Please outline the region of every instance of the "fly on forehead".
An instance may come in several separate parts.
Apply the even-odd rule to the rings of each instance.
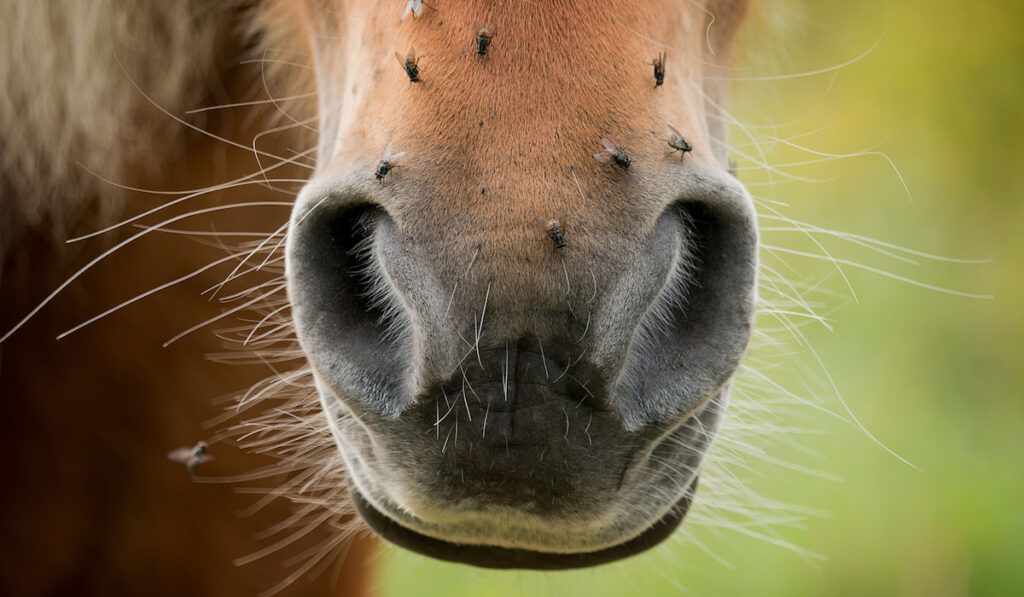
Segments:
[[[564,223],[565,219],[564,212],[560,212],[556,218],[547,218],[541,217],[537,219],[553,242],[555,249],[560,249],[566,247],[566,241],[564,233]]]
[[[594,159],[602,163],[611,163],[624,169],[629,167],[631,160],[625,153],[618,148],[606,137],[602,137],[601,140],[604,147],[605,151],[593,155]]]
[[[422,0],[408,0],[401,17],[402,21],[411,13],[414,19],[422,14],[424,4]]]
[[[476,45],[476,52],[481,55],[487,54],[488,49],[492,41],[494,35],[494,31],[493,27],[479,26],[477,26]]]
[[[655,82],[655,87],[660,86],[664,83],[665,73],[665,64],[666,54],[662,51],[657,57],[652,60],[649,64],[653,66]]]
[[[407,56],[403,59],[401,55],[397,52],[395,54],[396,59],[405,71],[410,81],[414,83],[421,81],[419,74],[418,58],[416,57],[414,48],[410,48]]]

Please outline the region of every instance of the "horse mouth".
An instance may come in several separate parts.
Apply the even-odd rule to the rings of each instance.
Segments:
[[[595,377],[584,375],[596,391],[593,396],[574,387],[579,383],[566,375],[545,385],[540,355],[524,349],[510,350],[507,389],[499,382],[487,382],[486,371],[474,363],[465,370],[466,396],[446,395],[442,385],[423,395],[400,417],[390,419],[355,416],[337,399],[327,400],[326,407],[334,416],[336,439],[349,468],[349,490],[355,507],[370,528],[387,541],[428,557],[486,568],[556,570],[596,566],[641,553],[662,542],[680,526],[693,500],[700,463],[714,433],[722,405],[712,401],[676,421],[628,433],[615,413],[601,408],[605,392]],[[481,359],[488,370],[496,370],[495,359],[506,361],[504,349],[481,349]],[[565,366],[567,356],[556,344],[546,350],[553,372]]]
[[[676,530],[685,518],[692,503],[699,477],[695,475],[686,492],[666,513],[638,535],[615,545],[592,551],[569,553],[557,553],[484,545],[456,543],[423,534],[400,524],[370,504],[354,486],[350,490],[352,500],[360,516],[373,531],[388,542],[422,555],[446,561],[493,569],[518,569],[552,571],[591,567],[609,563],[639,554],[660,544]]]
[[[404,213],[375,206],[364,194],[332,179],[304,189],[289,235],[288,274],[297,334],[313,368],[322,405],[350,479],[353,502],[369,527],[390,542],[430,557],[482,567],[557,570],[593,566],[635,555],[660,543],[681,524],[693,498],[698,471],[719,426],[730,382],[749,341],[756,294],[757,239],[748,195],[711,175],[694,177],[651,224],[628,235],[613,234],[593,253],[564,253],[566,284],[534,275],[546,271],[552,249],[531,261],[495,242],[473,278],[432,261],[439,255],[462,256],[464,247],[448,247],[401,225]],[[606,267],[600,281],[582,278],[592,262]],[[523,284],[491,284],[512,275]]]

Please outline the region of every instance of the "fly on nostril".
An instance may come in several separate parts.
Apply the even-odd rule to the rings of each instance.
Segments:
[[[628,168],[631,162],[630,158],[618,148],[606,137],[600,138],[606,150],[594,155],[594,159],[602,163],[611,163],[624,169]]]
[[[396,58],[405,71],[411,83],[421,82],[419,74],[418,59],[415,55],[415,51],[412,47],[404,60],[398,52],[394,53]]]
[[[487,54],[488,48],[492,41],[494,34],[492,30],[487,27],[483,27],[477,26],[478,32],[476,36],[476,51],[479,55],[483,55]]]
[[[653,66],[655,81],[655,87],[661,86],[664,82],[665,74],[665,64],[666,54],[662,52],[648,64]]]
[[[563,229],[564,223],[564,214],[560,212],[557,218],[551,219],[541,217],[537,219],[543,226],[547,234],[552,239],[555,249],[565,248],[566,242]]]
[[[384,179],[391,171],[394,168],[399,167],[397,161],[404,156],[405,152],[400,152],[396,154],[392,154],[392,143],[389,143],[384,151],[383,158],[377,166],[375,172],[376,179],[383,185]]]
[[[667,142],[672,149],[666,156],[671,155],[677,151],[681,152],[681,157],[685,157],[685,154],[692,151],[692,146],[675,128],[670,125],[666,126],[670,130],[671,135]]]

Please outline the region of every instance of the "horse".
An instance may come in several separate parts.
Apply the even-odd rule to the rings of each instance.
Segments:
[[[405,3],[281,0],[207,5],[197,0],[151,3],[110,0],[85,5],[69,1],[53,4],[7,2],[0,180],[4,201],[0,383],[9,481],[2,508],[8,553],[0,586],[10,593],[119,592],[230,594],[270,591],[353,594],[365,591],[375,536],[430,557],[490,568],[565,569],[613,562],[657,546],[682,523],[697,492],[702,463],[723,416],[732,380],[750,343],[757,300],[758,240],[753,201],[729,168],[724,107],[736,33],[748,12],[747,0],[695,2],[433,2],[404,19]],[[215,460],[198,465],[196,482],[165,453],[206,437]]]

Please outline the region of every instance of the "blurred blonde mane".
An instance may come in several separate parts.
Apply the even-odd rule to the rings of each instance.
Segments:
[[[193,0],[48,0],[44,1],[0,0],[0,86],[4,91],[0,96],[0,261],[17,232],[30,228],[48,227],[55,238],[63,237],[67,228],[94,208],[103,219],[116,210],[120,193],[109,181],[124,183],[158,172],[162,163],[180,151],[187,128],[159,112],[181,115],[192,106],[228,101],[222,74],[258,52],[265,35],[257,26],[265,13],[244,0],[210,3]],[[271,63],[260,72],[264,80],[277,78],[283,70]],[[187,117],[201,129],[208,121],[206,113]]]

